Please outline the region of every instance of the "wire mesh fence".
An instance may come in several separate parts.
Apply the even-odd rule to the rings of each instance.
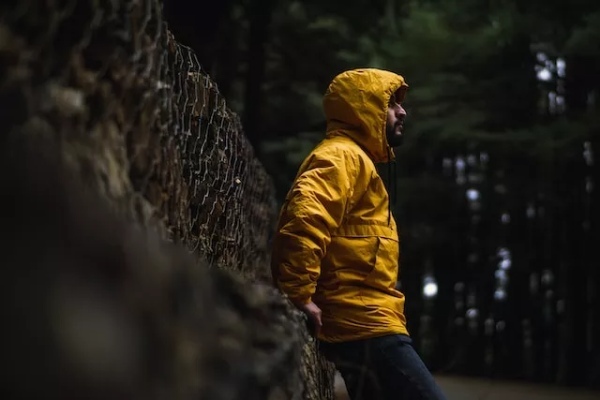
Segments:
[[[239,271],[247,275],[266,273],[268,234],[275,215],[274,190],[270,178],[255,157],[237,115],[228,108],[216,85],[204,72],[192,50],[178,43],[165,29],[160,1],[134,1],[102,2],[82,1],[4,2],[3,15],[17,31],[4,32],[5,57],[17,57],[9,68],[6,83],[17,87],[22,84],[31,85],[30,96],[19,95],[15,103],[37,114],[37,121],[60,137],[69,154],[78,154],[71,164],[91,181],[100,182],[102,192],[119,203],[128,213],[144,223],[159,222],[169,239],[183,243],[193,251],[203,255],[214,265]],[[94,152],[84,153],[88,144],[93,144]],[[91,174],[101,179],[89,179]]]
[[[217,86],[203,70],[192,50],[178,43],[168,30],[162,15],[162,5],[160,0],[135,0],[109,1],[97,0],[19,1],[7,0],[0,5],[0,63],[3,69],[0,79],[0,102],[11,105],[0,110],[0,119],[6,131],[19,135],[41,136],[58,142],[64,159],[71,170],[124,215],[146,227],[159,230],[163,237],[181,244],[213,265],[259,281],[268,276],[269,236],[276,214],[273,185],[245,136],[238,116],[229,109]],[[318,356],[304,333],[305,347],[299,350],[303,360],[303,381],[294,398],[327,399],[332,397],[333,372]]]
[[[168,50],[160,72],[161,76],[157,85],[163,93],[166,129],[161,130],[160,145],[162,155],[154,165],[154,179],[139,182],[138,191],[145,194],[152,204],[156,205],[167,219],[166,225],[170,227],[169,237],[186,243],[191,250],[207,256],[210,262],[224,268],[231,268],[248,275],[267,276],[268,254],[268,237],[276,212],[273,186],[270,178],[256,158],[248,141],[245,136],[238,116],[227,108],[226,101],[221,96],[215,83],[205,74],[192,50],[177,43],[172,36],[168,34],[166,46]],[[165,174],[165,170],[176,170],[177,174]],[[165,188],[173,189],[174,193],[165,192]]]

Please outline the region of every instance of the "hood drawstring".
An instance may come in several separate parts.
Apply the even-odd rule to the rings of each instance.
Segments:
[[[388,172],[387,177],[389,190],[388,203],[388,227],[391,222],[392,208],[392,204],[395,205],[397,193],[396,190],[397,185],[396,184],[396,174],[395,161],[396,160],[392,161],[390,146],[387,147],[388,157]]]

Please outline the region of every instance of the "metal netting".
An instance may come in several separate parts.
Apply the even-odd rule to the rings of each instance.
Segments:
[[[4,29],[4,54],[16,57],[8,71],[5,85],[30,85],[29,98],[18,98],[16,104],[36,113],[36,122],[59,135],[71,158],[72,163],[91,182],[101,182],[101,190],[144,224],[159,222],[169,239],[183,243],[192,251],[202,255],[213,265],[238,271],[250,276],[265,276],[268,262],[268,235],[275,216],[274,189],[270,178],[253,154],[253,150],[245,136],[238,116],[228,108],[216,85],[203,70],[192,50],[176,42],[163,21],[161,4],[158,0],[136,1],[86,1],[6,2],[2,14],[13,30]],[[101,179],[89,179],[92,174]],[[93,151],[86,153],[92,143]]]
[[[162,5],[160,0],[7,0],[0,3],[0,102],[11,105],[0,110],[0,119],[6,132],[50,138],[58,142],[69,168],[125,215],[148,228],[158,229],[166,239],[182,244],[213,266],[234,271],[248,278],[260,280],[269,276],[269,237],[277,212],[272,181],[259,161],[245,136],[238,116],[228,107],[217,86],[203,70],[192,50],[178,43],[168,30],[162,15]],[[297,398],[324,399],[332,398],[332,371],[308,344],[302,352],[304,381],[298,389]]]

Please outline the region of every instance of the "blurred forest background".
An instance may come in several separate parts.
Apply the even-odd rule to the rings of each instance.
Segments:
[[[210,5],[180,0],[165,0],[166,20],[179,41],[193,48],[233,110],[241,114],[243,126],[258,155],[274,179],[280,200],[284,195],[302,159],[323,136],[325,124],[320,99],[331,79],[343,69],[378,66],[404,75],[410,87],[405,104],[409,116],[405,128],[406,141],[397,158],[398,193],[395,211],[402,233],[401,285],[407,295],[408,326],[424,359],[434,371],[600,387],[600,300],[598,191],[593,188],[600,180],[595,155],[600,147],[600,3],[596,0],[444,0],[346,0],[223,0]]]

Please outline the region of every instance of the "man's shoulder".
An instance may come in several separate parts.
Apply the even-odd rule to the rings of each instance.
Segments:
[[[319,143],[313,151],[316,156],[329,157],[343,157],[353,159],[358,161],[364,158],[368,158],[368,156],[360,146],[356,142],[349,138],[341,136],[327,137]]]

